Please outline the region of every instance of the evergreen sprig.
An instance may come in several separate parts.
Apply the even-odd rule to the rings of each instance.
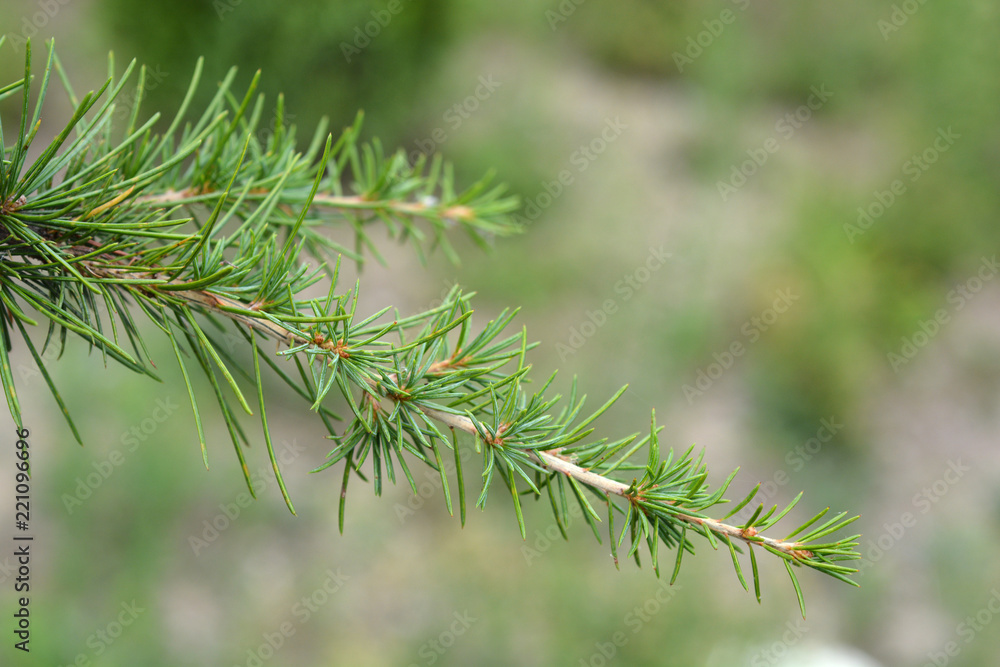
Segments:
[[[516,312],[506,311],[478,331],[472,326],[470,296],[454,287],[440,306],[405,318],[388,307],[365,317],[357,309],[360,281],[341,294],[336,290],[342,256],[360,262],[365,249],[380,257],[371,237],[372,225],[381,225],[396,239],[410,241],[421,255],[436,246],[457,260],[445,231],[460,226],[479,244],[521,231],[509,216],[518,202],[485,179],[463,191],[456,190],[451,168],[438,157],[409,164],[403,152],[387,154],[377,142],[360,142],[360,117],[335,140],[321,122],[304,153],[298,151],[295,127],[286,127],[279,97],[273,129],[261,132],[264,98],[255,93],[259,72],[243,95],[234,94],[232,69],[202,113],[191,116],[190,104],[200,78],[200,61],[179,110],[162,133],[155,130],[160,114],[139,121],[145,71],[140,66],[130,108],[116,105],[136,67],[132,62],[120,78],[110,57],[107,82],[96,92],[77,97],[51,45],[32,107],[31,43],[27,44],[24,77],[0,88],[0,98],[22,96],[21,122],[13,141],[5,141],[0,174],[0,334],[0,373],[11,414],[20,427],[21,412],[9,359],[16,333],[32,355],[77,440],[83,441],[41,357],[50,344],[63,348],[70,331],[130,370],[158,379],[135,316],[141,314],[169,340],[189,394],[195,430],[207,466],[208,450],[192,367],[207,377],[250,490],[254,492],[243,450],[250,443],[238,414],[259,412],[264,440],[284,500],[295,513],[274,455],[267,420],[262,367],[267,367],[310,405],[336,444],[320,470],[343,462],[340,526],[342,531],[348,483],[369,461],[375,494],[401,474],[416,493],[411,464],[417,460],[438,472],[449,513],[455,508],[447,469],[453,465],[460,517],[465,522],[467,478],[459,452],[459,435],[482,456],[481,489],[475,504],[483,508],[495,479],[508,490],[524,538],[523,498],[546,496],[564,538],[571,503],[578,504],[599,542],[602,517],[606,512],[612,554],[640,560],[639,549],[645,543],[658,576],[659,544],[676,551],[671,582],[697,535],[730,551],[739,582],[749,590],[738,553],[748,552],[755,595],[761,599],[756,553],[765,551],[783,560],[805,614],[796,568],[809,567],[851,584],[858,536],[831,538],[858,517],[822,512],[781,539],[763,535],[792,510],[802,494],[780,511],[759,505],[748,520],[735,526],[723,522],[755,501],[757,487],[720,520],[710,518],[736,473],[712,491],[701,455],[661,453],[655,417],[647,435],[594,440],[592,424],[625,390],[588,415],[574,383],[566,400],[548,394],[554,375],[529,393],[526,332],[506,333]],[[76,109],[66,125],[29,165],[27,160],[53,72]],[[27,333],[40,319],[48,325],[41,352]],[[252,350],[252,370],[236,360],[234,339]],[[339,225],[353,237],[353,249],[331,239]],[[328,281],[326,297],[304,297],[306,288]],[[330,408],[332,390],[344,400],[345,419]],[[278,341],[280,351],[271,354],[261,345],[264,338]]]

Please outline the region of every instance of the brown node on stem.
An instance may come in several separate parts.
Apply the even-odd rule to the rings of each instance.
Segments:
[[[0,203],[0,214],[6,215],[16,211],[27,203],[26,197],[22,195],[15,200],[11,198],[9,198]]]
[[[347,350],[348,346],[343,339],[339,339],[335,344],[332,339],[325,337],[321,332],[314,332],[310,341],[314,345],[338,355],[341,358],[345,359],[351,357]]]
[[[339,339],[336,343],[332,348],[327,348],[336,354],[341,358],[346,359],[350,357],[350,355],[347,351],[347,347],[348,347],[343,339]]]
[[[381,397],[374,393],[365,391],[362,396],[362,401],[368,404],[375,413],[382,411],[381,401]]]
[[[475,211],[470,207],[463,205],[456,205],[445,210],[441,213],[443,218],[451,218],[465,221],[469,221],[475,219]]]
[[[456,360],[457,351],[448,358],[434,362],[428,367],[426,374],[431,375],[441,374],[449,370],[459,368],[464,366],[470,361],[468,356]]]
[[[495,447],[499,447],[503,445],[504,441],[501,436],[509,428],[510,424],[508,423],[501,423],[498,428],[495,435],[485,440],[488,444]]]

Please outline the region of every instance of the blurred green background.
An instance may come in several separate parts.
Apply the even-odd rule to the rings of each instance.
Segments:
[[[288,116],[306,136],[322,114],[343,127],[363,107],[368,135],[414,151],[441,150],[468,182],[492,167],[525,201],[526,235],[497,243],[491,255],[466,246],[458,268],[439,256],[424,268],[407,248],[388,247],[389,267],[365,266],[363,297],[369,312],[390,303],[409,313],[433,304],[454,281],[476,292],[479,321],[513,304],[539,347],[531,354],[538,378],[559,367],[562,388],[575,373],[596,402],[628,382],[625,398],[600,424],[606,435],[642,430],[655,407],[666,444],[704,446],[716,483],[741,464],[734,497],[761,481],[766,499],[780,504],[806,490],[798,517],[826,506],[862,513],[864,568],[859,591],[812,573],[801,577],[810,617],[802,621],[782,567],[762,560],[763,605],[741,590],[726,554],[700,549],[672,591],[662,589],[650,569],[617,571],[584,524],[572,525],[570,542],[547,541],[553,522],[545,504],[528,508],[529,540],[524,546],[501,493],[461,531],[435,490],[416,500],[400,487],[379,498],[354,484],[344,537],[337,534],[338,472],[307,475],[330,448],[299,403],[275,387],[272,431],[287,449],[286,475],[299,516],[288,516],[270,476],[262,447],[251,453],[265,490],[258,502],[241,507],[242,478],[218,422],[210,472],[202,467],[181,379],[162,346],[163,386],[104,365],[78,340],[53,368],[89,445],[75,447],[26,351],[15,350],[15,370],[32,433],[36,538],[32,589],[35,639],[27,662],[3,645],[3,664],[186,665],[855,665],[995,665],[1000,648],[993,610],[1000,610],[1000,453],[1000,288],[996,280],[1000,203],[1000,6],[993,2],[648,2],[399,2],[317,2],[74,0],[7,0],[0,9],[2,80],[13,80],[23,61],[22,36],[54,37],[79,91],[100,85],[112,49],[119,67],[136,57],[155,74],[146,109],[175,110],[198,55],[205,55],[208,82],[238,64],[244,85],[259,67],[270,100],[283,90]],[[11,555],[0,556],[0,601],[13,610]],[[45,129],[51,135],[69,114],[66,102],[52,94]],[[5,464],[11,470],[13,426],[4,410]],[[4,500],[2,536],[7,543],[13,508]],[[12,473],[3,475],[0,498],[13,499]],[[1,108],[7,127],[19,120],[17,107]]]

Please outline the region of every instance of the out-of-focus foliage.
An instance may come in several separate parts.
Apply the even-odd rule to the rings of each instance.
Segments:
[[[143,3],[130,0],[101,0],[101,20],[112,30],[130,55],[135,55],[150,67],[158,66],[169,75],[150,93],[149,102],[154,109],[184,95],[188,76],[198,55],[206,54],[206,79],[220,80],[232,63],[241,65],[241,78],[236,85],[245,85],[259,67],[267,69],[262,90],[272,99],[282,92],[298,126],[312,127],[324,114],[340,122],[348,122],[359,109],[377,109],[371,130],[384,135],[390,144],[400,137],[394,132],[404,123],[413,100],[420,100],[428,72],[438,65],[454,39],[455,29],[447,18],[445,1],[405,2],[405,11],[391,12],[383,5],[357,0],[333,3],[320,0],[303,0],[290,5],[234,0],[183,0],[167,3]],[[194,104],[206,105],[213,91],[204,89]]]

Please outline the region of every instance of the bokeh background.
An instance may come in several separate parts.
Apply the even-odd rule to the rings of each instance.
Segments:
[[[271,478],[262,446],[251,451],[251,466],[265,487],[258,502],[242,507],[242,478],[219,422],[209,472],[202,466],[184,390],[167,348],[153,348],[167,379],[161,386],[104,363],[77,339],[51,368],[89,444],[75,446],[26,350],[14,349],[14,364],[32,438],[34,479],[33,642],[30,657],[14,654],[5,628],[2,664],[235,665],[988,665],[1000,657],[1000,493],[1000,280],[996,280],[1000,203],[1000,6],[986,0],[952,3],[906,0],[782,3],[765,0],[693,2],[319,2],[76,0],[5,0],[0,10],[2,80],[14,80],[23,61],[23,36],[54,37],[79,90],[100,86],[111,49],[119,67],[138,57],[155,74],[146,109],[175,110],[198,55],[207,57],[202,99],[231,64],[244,86],[258,67],[270,101],[283,90],[289,117],[305,135],[324,113],[339,128],[364,108],[368,135],[413,151],[444,152],[467,183],[492,167],[525,201],[526,234],[499,242],[489,255],[463,245],[460,267],[437,255],[424,267],[409,249],[388,244],[386,268],[370,262],[362,270],[364,308],[395,304],[405,313],[427,308],[455,282],[475,292],[479,321],[512,305],[538,346],[530,356],[538,378],[558,368],[563,390],[574,374],[596,402],[627,382],[631,388],[599,425],[606,435],[643,430],[654,407],[667,444],[703,447],[717,482],[742,465],[733,496],[761,481],[768,500],[781,504],[806,491],[798,517],[826,506],[858,512],[864,558],[859,590],[808,572],[802,579],[809,619],[802,621],[782,566],[762,560],[763,605],[741,589],[726,554],[702,547],[670,591],[648,569],[616,568],[582,521],[571,526],[571,541],[549,541],[553,522],[545,504],[527,508],[528,542],[523,544],[503,493],[460,529],[435,488],[416,500],[401,486],[376,499],[362,484],[352,485],[345,535],[335,529],[340,470],[308,475],[330,448],[302,405],[273,384],[272,431],[286,452],[285,472],[299,516],[289,516]],[[7,545],[13,521],[13,424],[2,412],[1,536]],[[0,548],[0,601],[13,610],[13,557]],[[69,115],[66,100],[52,93],[43,132],[53,133]],[[0,107],[7,128],[19,119],[15,104]],[[654,271],[642,269],[656,252],[670,254]],[[573,180],[559,191],[554,184],[564,170]]]

